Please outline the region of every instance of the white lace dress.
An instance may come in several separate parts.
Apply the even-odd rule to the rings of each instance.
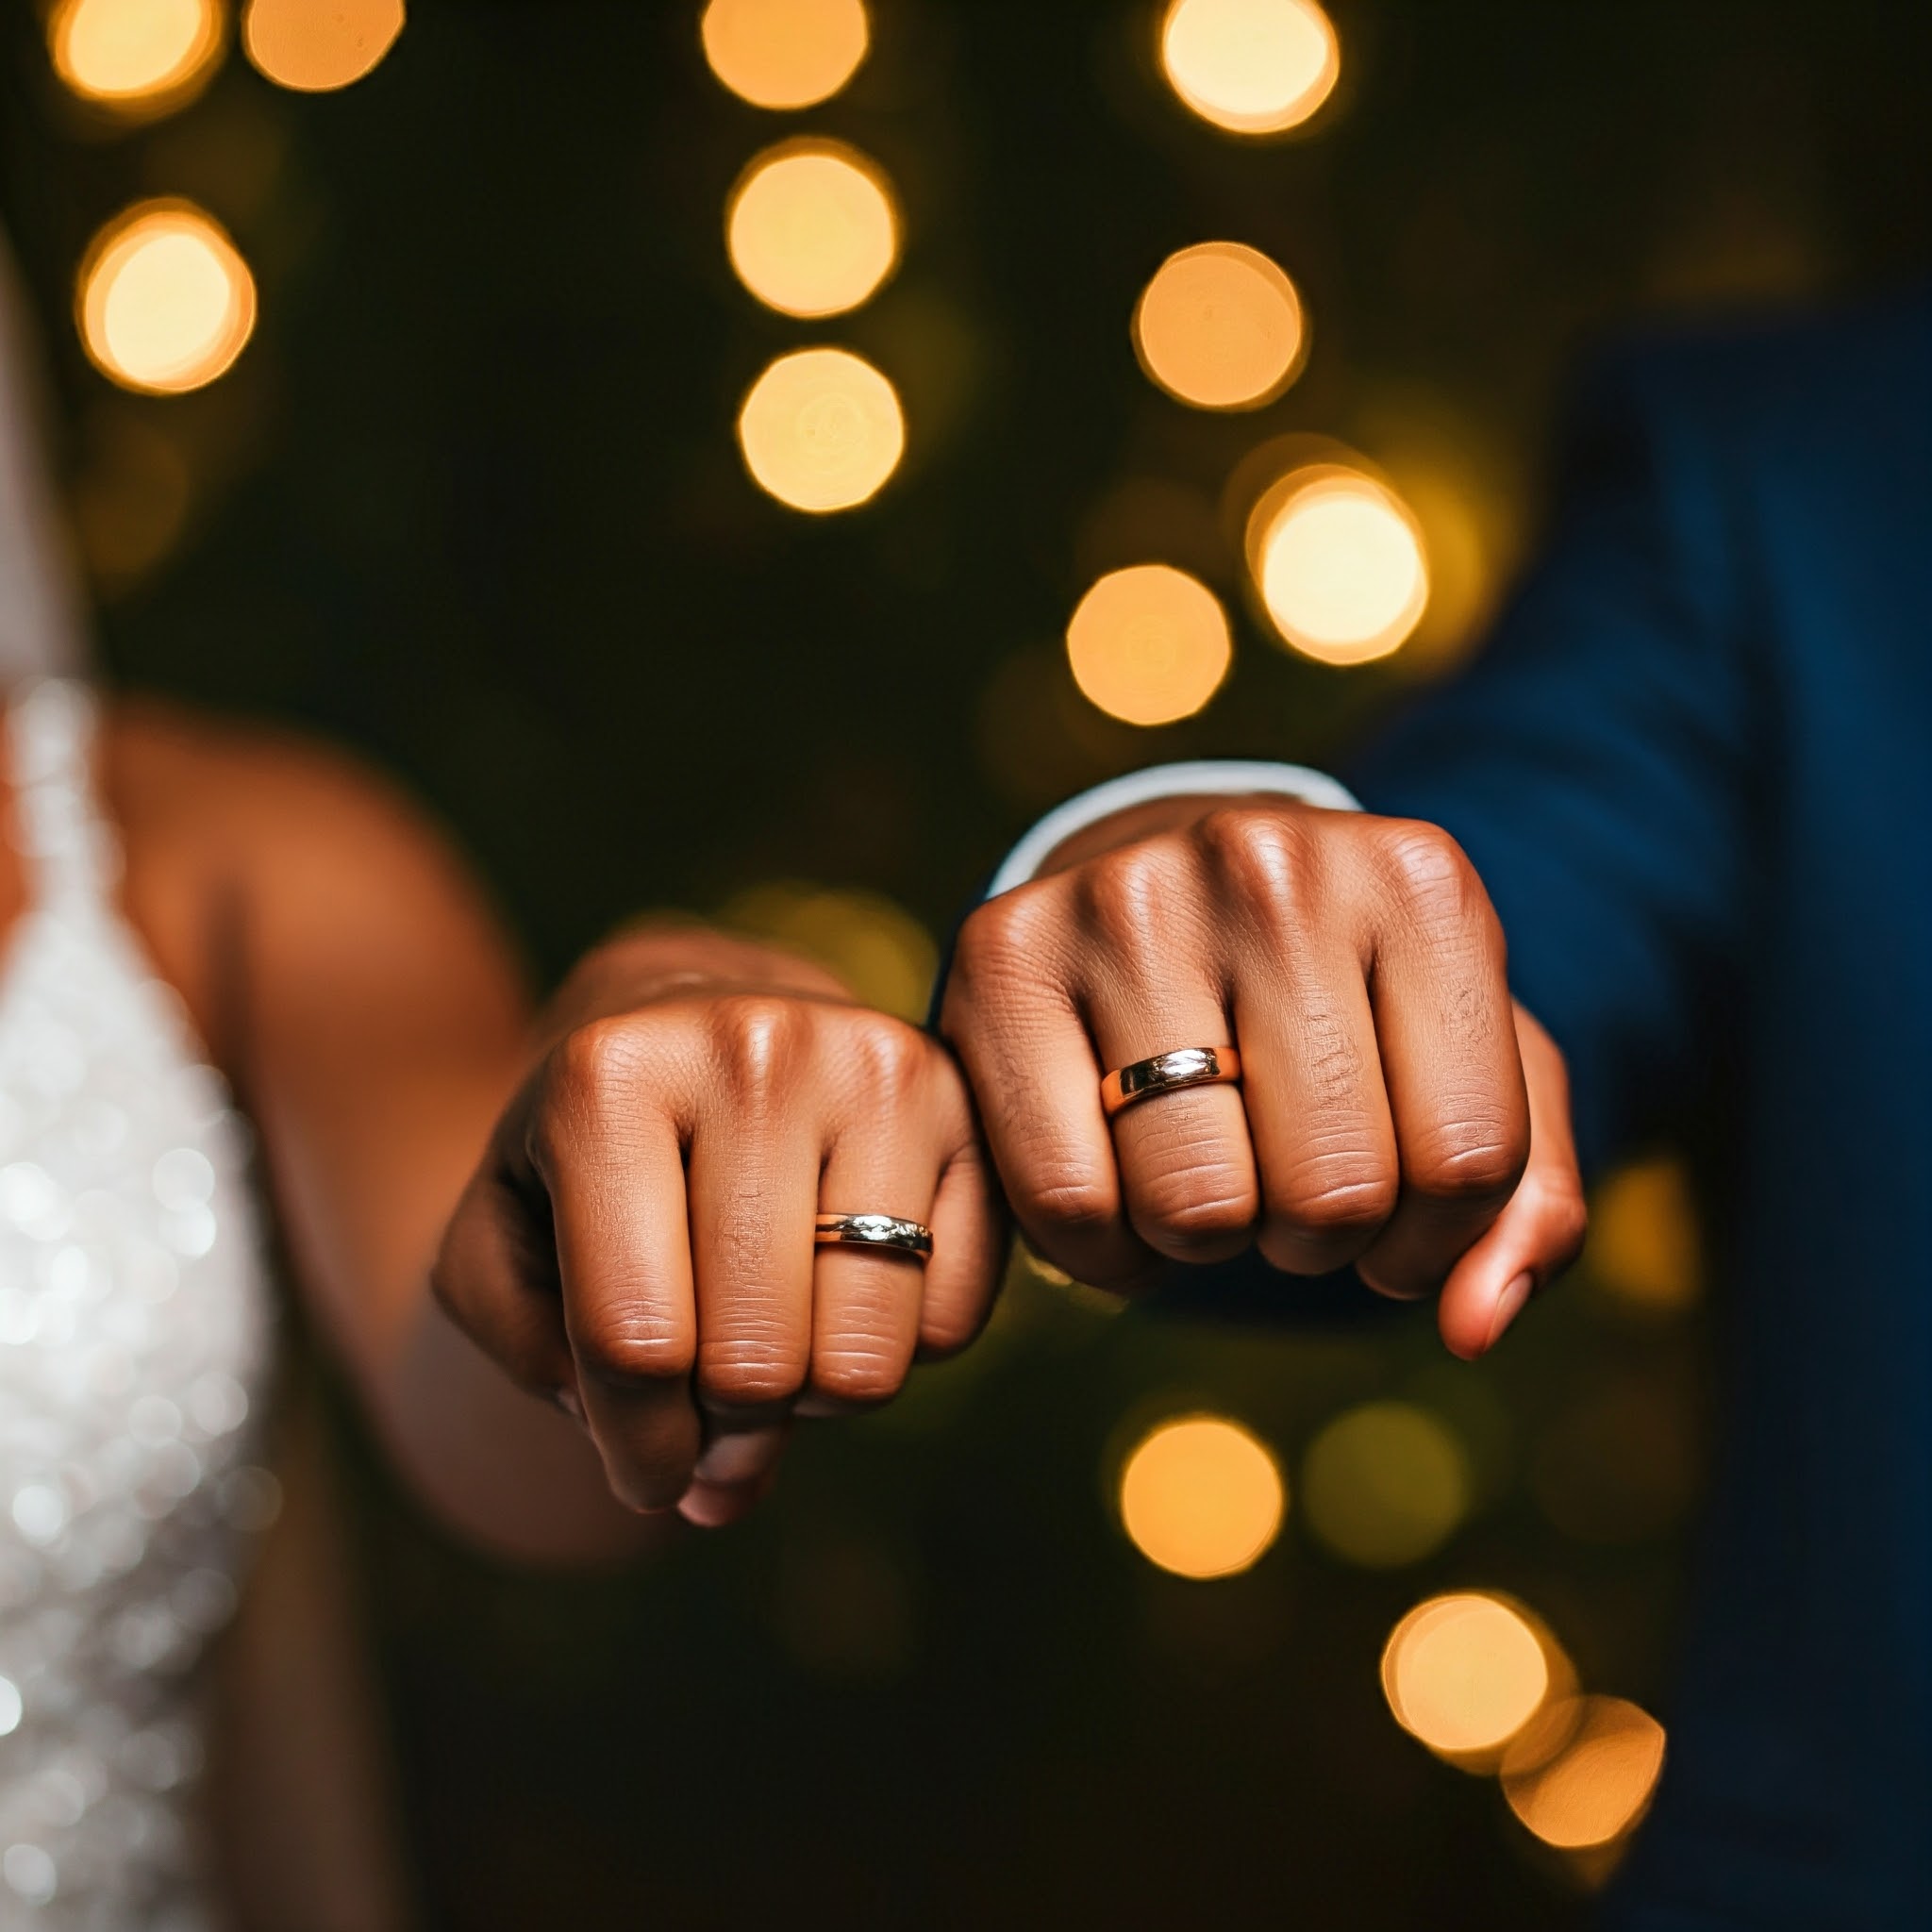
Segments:
[[[204,1064],[183,1008],[115,908],[118,852],[92,802],[90,699],[72,684],[39,683],[8,711],[16,824],[32,901],[0,950],[0,1926],[82,1932],[200,1932],[213,1918],[199,1880],[192,1794],[203,1756],[194,1671],[210,1636],[231,1613],[249,1536],[275,1513],[275,1482],[252,1458],[271,1353],[271,1287],[247,1176],[248,1138],[220,1076]]]

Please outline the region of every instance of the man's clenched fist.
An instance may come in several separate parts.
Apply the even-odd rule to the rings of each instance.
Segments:
[[[963,1059],[1013,1211],[1033,1244],[1082,1280],[1131,1290],[1169,1260],[1221,1260],[1254,1243],[1276,1269],[1309,1275],[1354,1263],[1365,1281],[1391,1296],[1440,1293],[1443,1339],[1465,1357],[1491,1345],[1534,1290],[1575,1257],[1585,1224],[1562,1059],[1547,1035],[1509,996],[1501,927],[1474,869],[1452,839],[1435,826],[1267,800],[1191,798],[1124,811],[1067,841],[1039,878],[981,906],[964,925],[944,1004],[941,1027]],[[1106,1073],[1176,1048],[1236,1045],[1242,1080],[1152,1096],[1107,1119],[1099,1091]]]

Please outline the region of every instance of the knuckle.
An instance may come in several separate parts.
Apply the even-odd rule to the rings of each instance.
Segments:
[[[1568,1267],[1581,1253],[1587,1237],[1589,1219],[1587,1203],[1574,1174],[1559,1179],[1546,1177],[1536,1182],[1540,1197],[1539,1217],[1542,1233],[1550,1247],[1553,1271]]]
[[[1224,1246],[1230,1238],[1245,1236],[1254,1224],[1258,1204],[1253,1179],[1240,1165],[1224,1158],[1210,1157],[1162,1171],[1135,1188],[1135,1220],[1144,1232],[1158,1232],[1163,1245],[1189,1249]]]
[[[1349,1152],[1321,1158],[1290,1174],[1270,1200],[1270,1214],[1292,1231],[1314,1237],[1342,1241],[1370,1238],[1394,1215],[1399,1194],[1399,1180],[1391,1166],[1376,1154]]]
[[[787,1344],[777,1334],[754,1331],[741,1335],[705,1339],[697,1352],[696,1377],[699,1393],[708,1401],[720,1406],[755,1407],[791,1401],[805,1385],[807,1366],[800,1350]]]
[[[1416,1150],[1409,1163],[1408,1183],[1424,1198],[1447,1204],[1476,1204],[1508,1198],[1524,1175],[1528,1153],[1526,1134],[1494,1119],[1472,1118],[1439,1126]]]
[[[1246,807],[1223,808],[1208,813],[1194,827],[1195,838],[1210,863],[1240,903],[1279,914],[1289,914],[1305,902],[1318,865],[1317,839],[1305,820],[1289,812]]]
[[[647,1041],[638,1021],[615,1015],[589,1022],[573,1028],[555,1048],[553,1062],[558,1086],[575,1103],[599,1114],[617,1105],[636,1091],[648,1056]]]
[[[997,980],[1021,968],[1033,954],[1046,925],[1051,923],[1058,892],[1052,882],[1042,881],[1018,887],[982,904],[964,922],[956,943],[951,979],[967,994],[989,979]]]
[[[919,1354],[927,1360],[942,1360],[959,1354],[975,1341],[984,1327],[991,1311],[989,1300],[979,1305],[928,1308],[923,1314],[919,1338]]]
[[[1051,1228],[1063,1238],[1074,1240],[1110,1232],[1120,1221],[1121,1202],[1113,1183],[1099,1174],[1076,1170],[1048,1171],[1020,1191],[1019,1210],[1024,1224]]]
[[[1377,856],[1383,876],[1410,915],[1428,926],[1450,923],[1490,924],[1493,919],[1485,891],[1471,861],[1454,837],[1441,827],[1423,821],[1393,821],[1380,829]]]
[[[802,1003],[778,994],[747,992],[729,994],[716,1002],[709,1016],[710,1038],[716,1060],[734,1088],[743,1094],[767,1093],[783,1079],[806,1043],[810,1022]]]
[[[576,1356],[586,1371],[607,1384],[617,1386],[679,1380],[691,1373],[694,1357],[693,1339],[687,1324],[636,1305],[603,1307],[583,1324],[574,1338]]]
[[[853,1014],[841,1050],[857,1067],[865,1089],[874,1097],[890,1105],[904,1099],[922,1081],[927,1069],[929,1049],[925,1037],[909,1025],[889,1014],[867,1010]]]
[[[815,1392],[851,1407],[880,1407],[897,1395],[903,1383],[903,1371],[897,1359],[874,1341],[853,1338],[835,1341],[815,1357],[811,1379]]]
[[[1082,910],[1092,930],[1112,946],[1142,939],[1158,925],[1163,904],[1170,898],[1177,882],[1176,854],[1168,841],[1151,841],[1122,848],[1092,862],[1081,875]]]

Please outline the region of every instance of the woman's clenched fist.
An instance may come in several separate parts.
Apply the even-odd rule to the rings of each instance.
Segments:
[[[683,931],[641,935],[594,953],[563,991],[547,1051],[503,1118],[450,1225],[436,1270],[437,1291],[455,1320],[523,1386],[562,1403],[592,1435],[616,1495],[640,1510],[673,1508],[707,1524],[741,1514],[768,1484],[791,1414],[877,1405],[897,1391],[915,1357],[960,1348],[983,1324],[1003,1256],[1002,1218],[961,1078],[942,1045],[901,1021],[857,1005],[837,983],[807,963],[719,935]],[[818,1215],[877,1212],[926,1224],[934,1237],[930,1261],[865,1247],[813,1245]]]
[[[1276,1269],[1307,1275],[1352,1264],[1373,1287],[1400,1297],[1441,1291],[1440,1325],[1450,1347],[1468,1357],[1490,1346],[1533,1289],[1574,1258],[1585,1224],[1562,1061],[1546,1033],[1510,999],[1501,928],[1475,873],[1452,838],[1429,824],[1320,809],[1290,801],[1189,798],[1124,811],[1068,841],[1038,879],[982,905],[963,926],[941,1020],[968,1072],[1014,1215],[1041,1251],[1084,1280],[1130,1290],[1169,1260],[1216,1261],[1255,1244]],[[1106,1073],[1178,1048],[1237,1046],[1241,1081],[1157,1094],[1107,1119],[1100,1086]]]

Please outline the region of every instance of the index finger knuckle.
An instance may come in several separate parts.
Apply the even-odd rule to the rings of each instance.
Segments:
[[[654,1307],[647,1296],[606,1296],[571,1322],[574,1351],[583,1370],[612,1388],[682,1380],[691,1373],[695,1358],[696,1341],[691,1324],[673,1312]]]
[[[1527,1126],[1486,1112],[1472,1112],[1437,1124],[1406,1151],[1404,1181],[1425,1198],[1444,1205],[1476,1207],[1508,1200],[1524,1174],[1528,1157]]]

